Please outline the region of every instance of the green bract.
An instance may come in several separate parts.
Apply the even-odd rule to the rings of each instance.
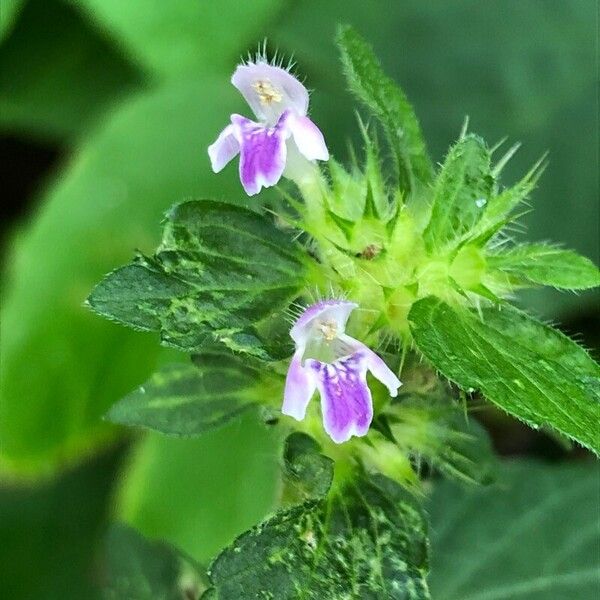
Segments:
[[[600,369],[585,350],[563,334],[511,306],[510,299],[518,288],[547,285],[575,291],[600,284],[599,271],[588,259],[547,244],[515,242],[510,227],[521,215],[543,169],[542,159],[514,185],[505,188],[499,176],[517,146],[500,155],[465,127],[437,170],[433,167],[415,114],[404,93],[384,73],[368,45],[351,28],[342,28],[337,36],[350,89],[366,107],[374,121],[360,125],[364,141],[364,161],[346,167],[332,159],[324,173],[312,167],[295,180],[300,194],[284,189],[274,215],[210,200],[191,201],[176,205],[166,214],[162,242],[152,256],[142,255],[106,276],[93,290],[87,302],[95,312],[137,330],[157,332],[163,344],[193,355],[193,363],[169,365],[110,409],[107,419],[176,436],[197,436],[234,419],[252,405],[260,405],[263,423],[298,429],[285,439],[277,513],[236,539],[210,565],[208,598],[427,598],[428,545],[424,515],[417,505],[424,473],[434,471],[466,483],[493,482],[498,467],[485,428],[463,414],[477,394],[534,428],[548,427],[599,454]],[[301,423],[280,415],[284,376],[293,348],[288,335],[290,314],[315,297],[342,297],[358,305],[348,324],[348,335],[374,348],[405,382],[396,399],[374,381],[371,386],[375,415],[368,435],[337,445],[324,434],[315,401]],[[386,166],[391,155],[394,177],[388,177]],[[381,130],[387,145],[377,142]],[[463,589],[456,579],[453,593]]]

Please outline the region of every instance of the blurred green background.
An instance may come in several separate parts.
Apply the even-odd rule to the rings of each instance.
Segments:
[[[547,150],[550,164],[532,201],[535,212],[524,219],[525,238],[560,242],[598,260],[598,129],[596,95],[596,3],[592,0],[405,1],[324,0],[170,0],[0,0],[0,143],[4,201],[2,207],[2,279],[0,445],[0,598],[91,598],[99,576],[93,564],[107,519],[124,519],[150,535],[170,540],[204,562],[235,535],[261,518],[271,505],[275,487],[278,435],[248,418],[198,440],[175,440],[152,436],[132,438],[100,421],[108,406],[145,379],[158,363],[174,356],[159,349],[156,337],[132,332],[92,315],[81,305],[92,286],[105,273],[129,259],[135,249],[151,250],[159,237],[161,215],[173,203],[189,197],[213,197],[246,204],[233,164],[217,177],[210,172],[206,149],[234,112],[251,115],[229,80],[236,63],[263,40],[294,59],[312,93],[312,113],[336,158],[346,159],[349,141],[360,145],[353,104],[345,88],[333,39],[337,22],[351,22],[374,46],[386,69],[403,86],[419,114],[434,159],[439,162],[468,114],[472,129],[493,144],[504,137],[524,144],[503,175],[508,185]],[[600,323],[595,294],[576,295],[546,291],[523,295],[521,304],[595,345]],[[501,450],[553,455],[537,438],[525,444],[497,441]]]

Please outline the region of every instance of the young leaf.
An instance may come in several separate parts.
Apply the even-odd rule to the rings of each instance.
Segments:
[[[600,368],[583,349],[563,334],[514,309],[506,307],[501,310],[490,308],[482,311],[482,320],[469,311],[454,309],[435,297],[427,297],[414,304],[409,314],[411,329],[417,347],[443,375],[467,390],[480,390],[491,402],[535,428],[548,425],[597,453],[600,453],[600,433],[597,426],[600,415]]]
[[[208,572],[213,586],[202,598],[225,600],[243,600],[262,597],[270,597],[283,600],[299,598],[325,600],[337,600],[341,598],[380,598],[424,600],[430,598],[425,579],[428,567],[428,544],[424,518],[413,502],[398,485],[382,476],[357,480],[330,498],[318,501],[313,500],[287,510],[280,511],[264,523],[243,534],[218,556]]]
[[[519,284],[534,284],[547,285],[565,289],[585,289],[600,286],[600,271],[590,260],[574,252],[539,242],[538,244],[521,244],[503,252],[489,255],[486,260],[490,268],[496,268],[506,273]]]
[[[598,501],[598,470],[595,464],[586,463],[557,465],[547,465],[531,462],[505,463],[498,486],[465,490],[449,482],[440,482],[434,492],[429,509],[431,523],[433,554],[430,581],[433,597],[448,600],[556,600],[564,598],[593,599],[600,588],[600,572],[597,567],[597,542],[600,532],[597,507]]]
[[[320,454],[320,448],[317,442],[308,435],[300,432],[294,432],[285,440],[284,455],[284,479],[286,500],[297,502],[301,500],[324,497],[330,488],[333,476],[333,462],[330,458]]]
[[[200,352],[207,342],[217,341],[236,352],[243,352],[263,358],[269,358],[256,330],[260,322],[288,303],[304,284],[302,254],[287,234],[275,228],[268,219],[246,209],[218,202],[204,200],[184,203],[176,206],[168,213],[162,243],[154,257],[139,257],[132,263],[109,274],[93,290],[88,301],[93,310],[104,316],[140,330],[159,331],[164,344],[189,352]]]
[[[353,28],[346,26],[338,30],[337,42],[340,49],[347,79],[351,90],[373,113],[382,124],[395,157],[400,187],[409,190],[415,189],[415,179],[425,185],[430,183],[433,173],[433,168],[428,154],[419,123],[413,109],[405,95],[395,82],[384,73],[370,46]]]
[[[259,393],[257,387],[261,379],[260,374],[241,360],[230,354],[216,353],[202,353],[195,358],[196,364],[183,363],[169,364],[153,375],[150,380],[114,405],[105,417],[112,422],[130,426],[137,426],[176,436],[189,436],[198,435],[226,423],[253,405]]]
[[[184,599],[197,600],[205,587],[199,569],[192,560],[182,555],[174,548],[165,543],[147,540],[131,528],[121,525],[115,525],[108,532],[106,544],[107,582],[104,591],[104,600],[122,600],[126,599],[147,600],[179,600]]]
[[[469,134],[458,141],[449,151],[435,184],[430,220],[424,232],[424,238],[428,249],[442,249],[449,241],[459,238],[474,227],[484,213],[485,208],[491,197],[494,185],[494,178],[491,171],[490,152],[482,139],[475,135]]]

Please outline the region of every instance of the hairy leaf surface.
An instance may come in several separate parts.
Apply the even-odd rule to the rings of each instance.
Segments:
[[[433,170],[419,123],[413,109],[404,93],[396,83],[384,73],[372,49],[362,37],[351,27],[341,27],[338,32],[337,42],[341,52],[347,79],[351,90],[373,113],[379,120],[383,126],[395,156],[400,186],[405,189],[415,188],[415,179],[425,185],[431,181]]]
[[[491,172],[490,153],[482,139],[477,136],[470,134],[457,142],[450,150],[435,183],[430,221],[424,232],[424,238],[429,249],[441,249],[450,241],[457,238],[470,230],[480,219],[492,195],[494,186],[494,178]]]
[[[382,476],[359,479],[328,499],[310,501],[290,509],[281,511],[265,522],[242,535],[216,558],[208,573],[214,587],[202,598],[226,600],[244,600],[266,596],[285,600],[300,599],[339,600],[343,598],[380,599],[428,599],[429,595],[425,578],[428,567],[428,545],[423,515],[398,485]]]
[[[227,422],[254,405],[260,394],[267,391],[258,385],[265,382],[261,372],[231,354],[206,352],[195,357],[195,364],[185,363],[168,364],[152,376],[149,381],[114,405],[107,414],[107,420],[125,425],[142,427],[170,435],[185,436],[199,435]]]
[[[547,285],[565,289],[583,289],[595,287],[600,285],[600,271],[590,260],[572,251],[547,244],[539,243],[537,244],[524,244],[518,245],[506,251],[491,255],[487,257],[487,262],[490,267],[498,269],[506,273],[519,284],[534,284]]]
[[[600,454],[600,433],[597,426],[600,416],[600,368],[583,348],[558,331],[537,321],[521,312],[507,307],[500,310],[493,308],[483,310],[482,319],[468,311],[454,309],[435,297],[427,297],[415,303],[409,315],[413,336],[418,348],[442,374],[466,390],[480,390],[486,398],[504,410],[535,428],[548,425]]]
[[[134,262],[111,273],[95,288],[89,298],[89,304],[97,313],[139,330],[159,331],[164,344],[189,352],[200,352],[206,344],[217,341],[234,351],[244,352],[268,359],[268,354],[258,336],[257,326],[292,299],[303,285],[302,253],[292,242],[289,235],[275,228],[268,219],[244,208],[213,201],[204,200],[187,202],[176,206],[168,213],[161,246],[153,257],[139,257]]]

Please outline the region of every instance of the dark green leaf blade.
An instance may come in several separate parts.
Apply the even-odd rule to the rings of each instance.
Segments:
[[[133,529],[122,525],[115,525],[108,531],[106,544],[107,579],[104,595],[105,600],[180,600],[184,599],[197,600],[205,587],[198,567],[189,559],[180,554],[176,549],[163,542],[150,541],[144,538]]]
[[[424,232],[424,238],[428,249],[442,249],[449,241],[459,238],[474,227],[481,218],[493,192],[494,180],[491,170],[491,159],[489,150],[481,138],[470,133],[458,141],[449,151],[435,184],[430,220]]]
[[[404,93],[395,82],[384,73],[370,46],[353,28],[346,26],[338,29],[337,42],[340,49],[347,79],[351,90],[373,113],[383,125],[396,161],[400,186],[404,189],[411,190],[415,188],[415,179],[426,186],[432,180],[433,170],[419,123],[413,109]]]
[[[539,243],[535,244],[521,244],[502,252],[492,254],[487,257],[487,262],[490,267],[498,269],[506,273],[520,285],[534,284],[554,286],[558,288],[575,290],[592,288],[600,285],[600,270],[588,259],[572,251],[547,244]]]
[[[226,423],[254,405],[258,395],[257,387],[261,380],[260,374],[237,357],[222,353],[204,353],[195,358],[195,364],[185,363],[168,364],[152,376],[150,380],[114,405],[105,417],[112,422],[130,426],[139,426],[166,434],[178,436],[191,436],[201,434]]]
[[[600,572],[597,567],[597,553],[600,523],[597,517],[598,495],[598,467],[592,463],[551,465],[529,462],[505,463],[498,487],[467,489],[443,481],[436,487],[429,509],[431,521],[433,555],[430,582],[433,596],[447,600],[554,600],[576,598],[583,600],[596,598],[600,583]]]
[[[600,369],[583,348],[559,332],[514,309],[484,309],[481,320],[469,311],[454,309],[435,297],[427,297],[415,303],[409,315],[411,330],[418,348],[442,374],[465,389],[480,390],[491,402],[535,428],[548,425],[597,453],[600,453],[600,433],[597,426],[600,415]]]
[[[308,499],[325,497],[332,483],[334,462],[329,458],[320,453],[320,448],[317,442],[308,435],[300,432],[294,432],[286,439],[283,453],[284,463],[284,501],[297,503]]]
[[[241,4],[234,0],[225,0],[218,3],[175,0],[167,4],[159,3],[149,7],[144,0],[131,0],[125,4],[118,0],[68,0],[90,14],[117,42],[120,48],[149,72],[162,78],[175,78],[198,77],[207,72],[226,72],[239,58],[239,54],[264,33],[264,28],[282,9],[282,0],[255,0],[249,4]]]
[[[234,351],[247,353],[265,359],[269,356],[258,336],[257,327],[277,310],[286,306],[304,284],[303,255],[287,234],[275,228],[267,218],[243,208],[218,202],[205,200],[187,202],[176,206],[168,213],[161,245],[154,257],[140,257],[133,263],[111,273],[94,288],[88,300],[92,309],[103,316],[137,329],[160,332],[164,344],[189,352],[200,352],[208,342],[217,341]]]
[[[288,510],[281,511],[264,523],[245,533],[219,555],[208,572],[214,587],[205,597],[222,600],[248,600],[265,596],[285,600],[299,599],[338,600],[342,598],[358,598],[372,600],[383,598],[424,600],[430,598],[425,579],[428,568],[428,545],[424,516],[398,484],[379,476],[353,482],[328,499],[307,502]]]
[[[24,5],[15,27],[2,46],[0,57],[0,128],[12,132],[19,131],[45,139],[81,138],[99,119],[109,107],[143,86],[143,74],[129,63],[105,35],[74,6],[58,0],[29,0]],[[8,12],[7,3],[3,0],[0,15]]]

